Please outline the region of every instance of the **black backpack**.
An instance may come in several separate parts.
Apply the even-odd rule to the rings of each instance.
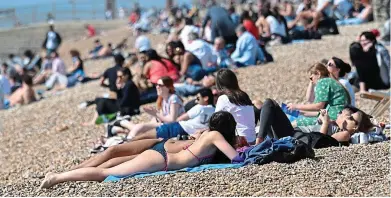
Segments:
[[[320,148],[324,148],[336,146],[341,146],[342,144],[332,137],[319,132],[315,132],[307,133],[300,131],[295,131],[294,135],[293,137],[305,143],[313,148],[317,149]]]

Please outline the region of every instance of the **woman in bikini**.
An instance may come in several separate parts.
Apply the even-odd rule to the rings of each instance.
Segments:
[[[167,153],[164,147],[165,141],[160,142],[150,149],[145,151],[132,160],[121,164],[111,168],[99,168],[91,167],[78,169],[58,174],[54,173],[50,173],[46,174],[45,178],[42,182],[40,188],[49,188],[57,184],[69,181],[102,181],[109,175],[123,176],[139,172],[146,172],[151,173],[159,171],[178,170],[187,167],[192,167],[211,162],[212,159],[217,158],[223,154],[231,160],[235,160],[237,158],[238,154],[233,147],[235,143],[235,134],[236,124],[235,120],[231,114],[227,112],[218,112],[213,114],[209,122],[210,131],[202,133],[194,143],[186,147],[178,153],[173,154]],[[219,128],[219,132],[215,130]]]

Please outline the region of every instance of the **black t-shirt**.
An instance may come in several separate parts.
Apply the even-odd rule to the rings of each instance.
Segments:
[[[121,69],[121,66],[116,65],[116,66],[110,68],[106,70],[103,74],[104,79],[108,79],[109,83],[108,88],[109,86],[110,91],[114,91],[115,93],[117,90],[116,83],[117,75],[117,71]]]
[[[388,87],[382,82],[380,74],[380,69],[377,62],[376,51],[376,50],[373,46],[368,52],[364,52],[361,47],[358,43],[354,45],[356,46],[351,46],[350,53],[352,61],[355,66],[356,67],[359,79],[360,82],[364,82],[366,85],[366,89],[387,89]]]
[[[122,89],[118,90],[117,93],[117,101],[121,112],[125,112],[125,114],[133,114],[133,113],[138,111],[140,106],[140,96],[139,91],[137,87],[133,82],[132,80],[129,80]]]

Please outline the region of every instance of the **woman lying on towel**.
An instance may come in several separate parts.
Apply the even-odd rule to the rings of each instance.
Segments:
[[[186,147],[177,154],[167,153],[164,147],[164,141],[157,144],[149,150],[145,151],[132,160],[110,168],[95,168],[97,167],[82,168],[58,174],[54,173],[50,173],[46,174],[45,178],[42,182],[40,188],[49,188],[57,184],[69,181],[103,181],[108,175],[123,176],[139,172],[146,172],[151,173],[159,171],[176,170],[188,167],[192,167],[208,163],[219,155],[224,155],[231,160],[239,159],[238,154],[233,147],[236,139],[235,137],[236,121],[230,113],[221,111],[213,114],[209,122],[210,131],[202,133],[198,139],[192,144]],[[218,127],[219,131],[214,130]]]
[[[288,136],[293,136],[296,131],[307,133],[318,132],[331,136],[339,142],[349,142],[352,135],[357,132],[368,132],[373,126],[367,114],[356,108],[349,106],[340,111],[335,121],[331,121],[327,111],[323,110],[320,111],[320,115],[318,121],[321,122],[317,125],[293,128],[289,120],[283,111],[277,103],[277,102],[271,99],[266,99],[262,107],[259,132],[257,136],[256,144],[262,143],[266,136],[273,138],[280,138]]]
[[[299,110],[305,117],[300,117],[296,120],[292,122],[292,127],[301,126],[310,126],[316,124],[318,114],[321,109],[327,109],[331,119],[336,120],[338,112],[342,110],[344,106],[350,103],[349,93],[346,90],[339,82],[332,78],[330,78],[330,74],[326,66],[320,63],[316,63],[308,70],[310,82],[314,85],[314,102],[311,104],[288,104],[288,110]]]

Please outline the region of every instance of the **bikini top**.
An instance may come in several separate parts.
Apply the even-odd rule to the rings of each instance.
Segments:
[[[201,157],[196,156],[193,152],[189,150],[189,148],[192,144],[189,145],[184,147],[183,150],[187,150],[188,151],[198,160],[199,164],[200,165],[204,164],[208,164],[212,162],[213,160],[214,154],[209,155]]]

